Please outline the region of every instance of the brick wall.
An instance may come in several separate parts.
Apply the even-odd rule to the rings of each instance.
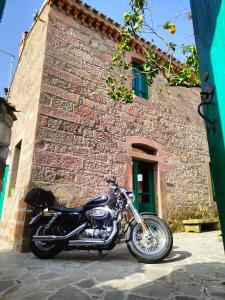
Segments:
[[[46,21],[45,23],[37,21],[27,37],[26,43],[20,57],[10,91],[10,100],[16,107],[19,112],[17,114],[17,121],[14,122],[12,130],[11,145],[10,143],[11,153],[10,166],[5,199],[4,204],[2,223],[0,227],[0,237],[16,248],[21,248],[21,243],[24,227],[26,206],[23,200],[26,192],[30,187],[30,179],[33,153],[34,141],[37,119],[37,113],[39,104],[40,90],[42,75],[45,45],[47,23],[48,7],[46,7],[42,13],[42,19]],[[16,164],[12,164],[18,159],[18,147],[21,141],[21,146],[18,164],[18,170],[17,174],[15,168]],[[15,180],[14,176],[16,176],[16,185],[14,184]]]
[[[138,98],[133,105],[124,105],[120,103],[114,103],[106,97],[105,79],[108,74],[108,66],[114,51],[114,42],[105,35],[90,28],[52,8],[50,10],[41,94],[32,173],[32,180],[33,184],[49,188],[54,192],[60,201],[67,203],[75,199],[75,203],[80,203],[80,199],[86,200],[102,192],[108,192],[103,179],[109,169],[117,176],[121,184],[131,185],[131,180],[127,181],[127,177],[131,178],[131,157],[129,140],[132,136],[134,142],[142,138],[149,142],[155,142],[161,150],[157,153],[160,157],[157,176],[158,202],[158,210],[161,216],[167,216],[190,207],[191,212],[215,208],[210,193],[210,187],[208,167],[209,161],[207,142],[204,125],[197,113],[197,106],[199,102],[199,90],[179,87],[168,87],[162,77],[158,77],[152,89],[152,99],[148,101]],[[130,53],[134,58],[138,54]]]

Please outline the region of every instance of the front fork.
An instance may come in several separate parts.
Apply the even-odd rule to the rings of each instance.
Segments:
[[[132,212],[134,216],[134,217],[138,224],[140,224],[142,228],[144,233],[149,234],[149,230],[145,223],[144,222],[143,218],[142,217],[134,206],[133,203],[127,195],[125,192],[124,195],[126,197],[128,206],[129,208]]]

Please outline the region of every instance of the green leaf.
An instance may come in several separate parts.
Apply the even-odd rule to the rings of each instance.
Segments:
[[[192,13],[190,12],[188,12],[187,15],[188,20],[192,20]]]
[[[176,50],[176,46],[177,46],[175,43],[171,42],[170,41],[169,46],[174,52]]]
[[[170,27],[171,22],[169,21],[167,21],[163,26],[164,29],[169,29]]]

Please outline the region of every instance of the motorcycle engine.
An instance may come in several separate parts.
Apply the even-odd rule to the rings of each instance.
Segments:
[[[109,237],[112,231],[114,211],[108,208],[102,207],[96,207],[86,212],[86,216],[90,223],[91,227],[91,228],[86,229],[83,234],[88,238],[92,238],[105,239]]]

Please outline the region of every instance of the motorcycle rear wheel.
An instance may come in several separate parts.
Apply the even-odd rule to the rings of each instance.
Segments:
[[[63,247],[62,243],[56,242],[50,242],[32,241],[33,235],[44,235],[43,231],[49,220],[47,219],[42,219],[32,227],[32,231],[30,237],[30,248],[33,254],[39,258],[44,259],[49,259],[54,257],[62,251]],[[55,234],[57,233],[57,229],[53,226],[51,229],[51,234]]]
[[[138,224],[135,219],[131,223],[127,233],[127,246],[132,255],[140,262],[147,263],[156,263],[161,261],[165,259],[170,253],[172,249],[173,243],[173,239],[172,234],[168,226],[164,221],[157,217],[149,214],[143,216],[144,222],[149,229],[149,234],[145,235],[143,234],[143,230],[140,224]]]

